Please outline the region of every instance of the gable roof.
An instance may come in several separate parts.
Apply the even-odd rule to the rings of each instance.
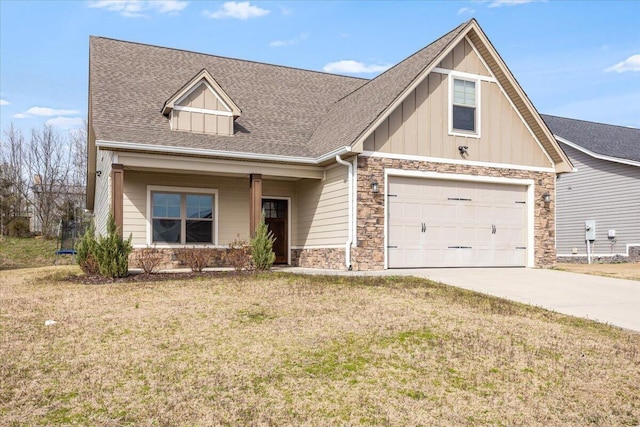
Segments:
[[[319,152],[334,149],[340,146],[352,145],[373,125],[376,120],[388,113],[393,103],[402,96],[405,90],[424,73],[427,68],[436,63],[436,59],[450,46],[451,42],[459,36],[468,23],[463,23],[445,35],[368,82],[333,105],[323,118],[321,123],[315,131],[308,144]]]
[[[330,153],[355,146],[358,152],[364,139],[455,46],[466,38],[472,43],[554,163],[557,172],[572,171],[572,165],[545,124],[476,21],[472,18],[372,80],[341,76],[159,47],[95,37],[90,39],[90,135],[95,132],[95,139],[112,148],[128,146],[140,150],[180,150],[204,155],[265,156],[276,160],[307,159],[315,162]],[[166,117],[159,114],[164,102],[182,91],[199,70],[206,70],[244,114],[235,121],[236,130],[233,136],[209,135],[170,130]]]
[[[315,157],[306,143],[329,106],[368,80],[273,65],[91,36],[90,43],[89,127],[94,141],[133,144],[139,149],[159,147],[283,156]],[[181,91],[201,70],[206,70],[243,113],[235,122],[236,131],[233,136],[209,135],[170,130],[168,118],[161,114],[165,102]]]
[[[162,114],[167,115],[174,108],[175,104],[180,102],[183,97],[187,96],[189,92],[195,88],[204,81],[206,82],[216,95],[223,99],[224,104],[229,107],[234,118],[241,116],[241,110],[222,88],[206,69],[203,69],[179,90],[166,101],[162,109]]]
[[[630,160],[634,162],[640,162],[640,129],[599,123],[547,115],[542,115],[542,117],[553,133],[558,137],[583,148],[583,152],[594,157],[608,157],[620,160]]]

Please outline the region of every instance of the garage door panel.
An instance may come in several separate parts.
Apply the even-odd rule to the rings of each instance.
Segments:
[[[527,249],[515,249],[526,247],[527,208],[525,203],[527,192],[526,186],[446,180],[399,177],[390,177],[389,189],[388,217],[389,267],[449,267],[472,266],[526,266]]]

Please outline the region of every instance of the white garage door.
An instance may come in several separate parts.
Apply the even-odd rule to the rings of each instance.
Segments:
[[[404,177],[389,177],[388,194],[388,268],[453,267],[526,266],[527,254],[527,186]]]

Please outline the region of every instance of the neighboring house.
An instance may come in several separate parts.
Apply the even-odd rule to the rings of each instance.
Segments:
[[[556,244],[559,258],[576,257],[583,258],[587,256],[586,221],[595,221],[595,239],[591,248],[593,256],[606,257],[616,255],[629,256],[632,251],[640,252],[640,129],[609,125],[546,115],[541,116],[554,134],[577,171],[559,177],[557,181],[556,226],[557,231]]]
[[[225,248],[235,238],[249,239],[264,212],[267,223],[276,236],[276,262],[308,267],[363,270],[414,267],[493,266],[545,266],[555,264],[555,177],[574,168],[476,21],[471,19],[372,80],[366,80],[96,37],[90,39],[89,137],[88,142],[88,209],[94,210],[97,230],[103,233],[110,210],[125,237],[131,235],[134,248],[154,246],[170,255],[173,249],[196,246],[217,248],[216,264],[224,263]]]

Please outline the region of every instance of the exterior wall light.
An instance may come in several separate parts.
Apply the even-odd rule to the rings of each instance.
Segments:
[[[372,193],[376,194],[379,193],[379,187],[378,183],[374,178],[371,182],[371,189]]]
[[[97,177],[101,177],[102,173],[102,172],[101,170],[97,170],[96,173]]]
[[[545,192],[542,197],[545,204],[549,204],[551,201],[551,197],[549,193],[550,192]]]

